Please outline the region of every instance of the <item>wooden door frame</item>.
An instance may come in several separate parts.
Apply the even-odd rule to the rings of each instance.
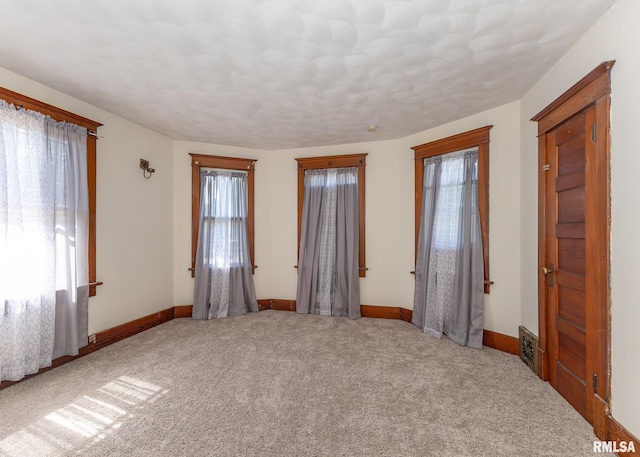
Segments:
[[[587,337],[587,345],[597,348],[595,365],[593,369],[598,379],[597,388],[594,392],[593,413],[593,423],[595,434],[602,439],[606,439],[610,394],[610,295],[609,281],[610,261],[609,255],[610,221],[610,144],[609,131],[610,95],[611,89],[610,74],[615,61],[606,61],[598,66],[530,120],[538,122],[538,315],[538,376],[545,381],[549,380],[549,316],[546,278],[542,272],[542,267],[547,265],[548,222],[546,218],[546,192],[548,175],[543,168],[548,163],[547,134],[566,120],[589,107],[596,107],[596,131],[587,135],[595,134],[598,140],[590,152],[591,160],[587,157],[586,172],[587,176],[585,201],[588,218],[599,222],[586,227],[586,242],[592,244],[585,261],[592,269],[595,281],[587,292],[587,299],[595,303],[604,303],[605,307],[589,306],[586,318],[594,330]],[[587,382],[592,380],[589,372]]]

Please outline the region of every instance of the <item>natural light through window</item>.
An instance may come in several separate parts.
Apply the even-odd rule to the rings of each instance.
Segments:
[[[254,183],[255,159],[247,159],[204,155],[191,153],[192,161],[192,250],[191,273],[195,276],[198,239],[200,235],[210,237],[209,241],[205,245],[212,248],[213,255],[209,255],[205,263],[212,271],[249,265],[253,272],[256,268],[254,254]],[[248,255],[244,251],[239,233],[246,226]],[[204,195],[203,203],[207,210],[204,214],[204,220],[201,221],[201,199]],[[241,191],[247,196],[240,202],[239,198],[242,185],[247,187]]]
[[[26,427],[0,440],[0,455],[10,457],[38,456],[49,457],[65,455],[71,452],[81,455],[82,451],[118,432],[119,428],[126,427],[127,420],[139,414],[153,402],[169,392],[158,385],[133,377],[124,375],[85,395],[80,396],[71,403],[42,417]]]
[[[238,267],[244,265],[245,261],[240,242],[240,238],[242,231],[247,224],[248,217],[246,204],[240,204],[239,187],[247,172],[233,172],[222,170],[204,170],[209,173],[202,177],[204,189],[210,190],[214,198],[208,206],[207,217],[202,214],[203,233],[212,234],[211,242],[213,255],[209,258],[209,267],[216,268]]]

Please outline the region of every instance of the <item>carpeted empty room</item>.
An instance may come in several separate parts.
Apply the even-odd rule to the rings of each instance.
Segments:
[[[0,419],[0,456],[81,456],[578,456],[592,455],[595,437],[588,423],[553,389],[534,375],[517,357],[486,347],[482,351],[461,347],[444,338],[439,340],[427,335],[414,326],[398,320],[330,318],[271,310],[210,321],[175,319],[72,362],[4,389],[0,395],[0,412],[12,411],[12,420]]]
[[[4,0],[0,15],[0,457],[129,456],[444,456],[637,456],[640,452],[640,287],[639,134],[640,102],[640,0]]]

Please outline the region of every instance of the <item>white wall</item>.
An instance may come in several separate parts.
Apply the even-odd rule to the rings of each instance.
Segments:
[[[490,294],[486,296],[486,328],[502,333],[515,336],[520,322],[519,219],[520,188],[519,183],[519,103],[516,102],[433,129],[398,140],[278,151],[270,151],[270,185],[269,189],[271,221],[269,238],[271,246],[270,283],[272,298],[295,299],[297,275],[293,266],[297,264],[297,171],[295,158],[328,155],[368,153],[366,169],[366,241],[367,277],[360,280],[362,304],[385,306],[398,306],[409,309],[413,308],[414,277],[410,273],[414,268],[414,162],[411,147],[487,125],[492,125],[490,149],[490,263],[491,279],[495,281]]]
[[[192,304],[194,281],[189,270],[191,266],[191,219],[192,215],[191,198],[192,181],[190,153],[255,159],[255,214],[255,264],[259,267],[255,270],[254,279],[257,299],[271,298],[269,287],[270,272],[268,267],[270,254],[270,210],[276,204],[269,201],[269,158],[268,151],[236,147],[175,140],[173,144],[173,249],[173,304],[178,305]]]
[[[522,307],[523,321],[530,330],[537,331],[537,294],[536,290],[537,242],[537,199],[535,191],[537,179],[537,146],[535,125],[527,121],[600,63],[607,60],[617,60],[612,72],[611,150],[611,250],[612,412],[615,419],[636,436],[640,436],[640,365],[637,354],[640,343],[638,324],[640,320],[640,283],[638,276],[640,269],[640,245],[637,240],[640,223],[637,182],[640,165],[637,136],[639,119],[640,93],[637,86],[640,79],[640,63],[636,46],[640,41],[640,29],[637,24],[640,13],[640,3],[636,0],[619,0],[522,99],[522,169],[521,173],[522,201]]]
[[[516,337],[520,322],[520,290],[519,209],[520,197],[519,174],[520,165],[519,144],[520,103],[516,102],[427,131],[398,140],[287,150],[266,151],[181,141],[174,141],[174,303],[178,305],[192,303],[193,282],[188,271],[190,264],[191,179],[190,152],[259,159],[256,165],[256,215],[255,240],[257,269],[254,278],[258,298],[296,299],[297,270],[293,267],[297,264],[297,163],[294,158],[327,155],[368,153],[366,169],[366,237],[367,277],[361,280],[361,301],[365,304],[381,306],[396,306],[411,309],[413,305],[414,277],[410,273],[414,268],[414,173],[413,146],[492,124],[490,150],[490,261],[491,279],[496,282],[486,299],[485,328]]]
[[[289,150],[271,151],[270,172],[270,195],[273,203],[271,225],[271,243],[273,251],[280,254],[271,256],[271,291],[275,299],[296,299],[297,270],[293,268],[297,263],[297,163],[294,158],[316,156],[367,153],[366,162],[366,265],[369,269],[366,273],[366,278],[360,279],[361,299],[362,304],[410,307],[413,295],[413,277],[410,273],[413,269],[413,166],[412,151],[400,145],[398,141],[354,144]]]
[[[97,289],[97,295],[89,300],[89,333],[95,333],[172,306],[172,141],[164,136],[18,75],[0,68],[0,86],[105,124],[97,130],[102,137],[97,142],[97,279],[105,283]],[[146,158],[157,171],[150,180],[145,180],[138,166],[139,158]]]

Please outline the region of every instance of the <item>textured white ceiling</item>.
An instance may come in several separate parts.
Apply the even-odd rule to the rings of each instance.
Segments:
[[[35,80],[176,139],[268,149],[277,149],[370,141],[401,137],[519,99],[616,0],[136,0],[0,0],[0,65]],[[376,133],[366,131],[371,123],[379,127]]]

